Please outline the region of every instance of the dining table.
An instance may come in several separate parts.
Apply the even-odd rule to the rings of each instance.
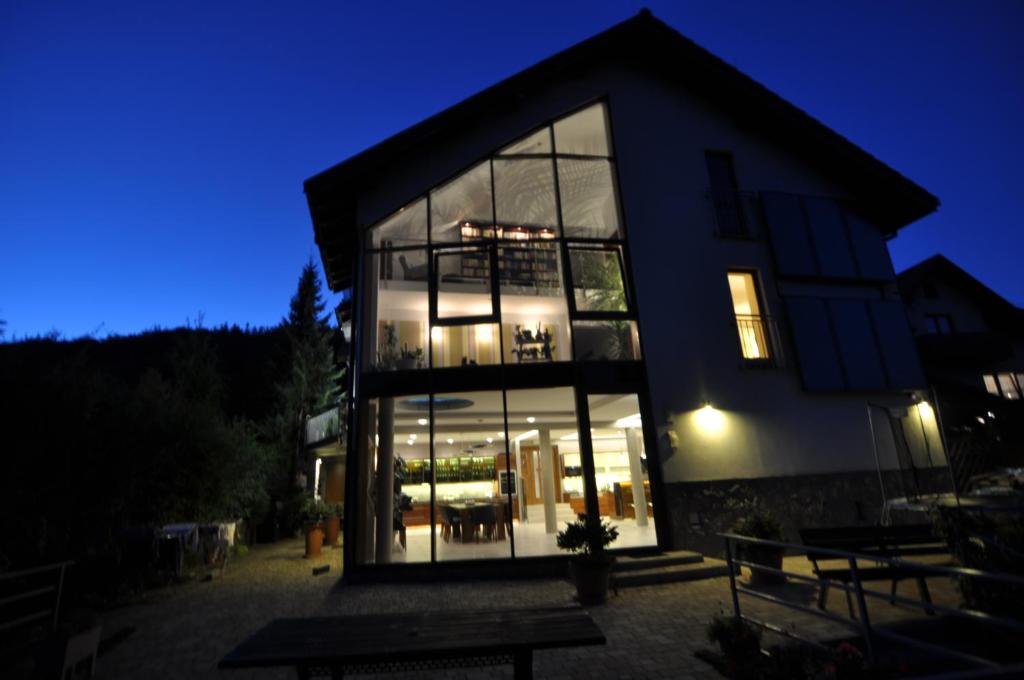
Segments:
[[[483,501],[461,501],[459,502],[442,502],[437,505],[442,508],[447,507],[459,513],[461,532],[461,542],[467,543],[472,541],[474,532],[464,530],[474,524],[472,510],[486,506],[495,506],[496,526],[496,533],[495,540],[506,540],[506,522],[507,504],[503,502]]]

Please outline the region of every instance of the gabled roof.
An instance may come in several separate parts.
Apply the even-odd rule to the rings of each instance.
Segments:
[[[957,290],[974,303],[991,327],[1016,335],[1024,335],[1024,309],[1017,307],[950,260],[941,254],[937,254],[899,273],[897,279],[903,299],[909,303],[920,295],[919,291],[926,282],[939,281]]]
[[[356,199],[381,171],[408,155],[457,136],[466,123],[483,121],[548,85],[573,76],[579,70],[603,64],[623,64],[657,74],[716,104],[747,128],[778,142],[860,197],[858,208],[888,234],[934,211],[939,204],[936,197],[862,149],[660,21],[644,9],[638,15],[545,60],[409,128],[307,180],[304,186],[330,286],[336,290],[347,286],[355,226]]]

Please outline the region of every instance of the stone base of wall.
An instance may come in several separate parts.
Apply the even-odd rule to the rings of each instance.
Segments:
[[[877,470],[762,478],[666,483],[664,488],[671,528],[672,545],[676,549],[696,550],[709,555],[722,556],[724,543],[716,534],[726,531],[755,503],[775,515],[782,522],[785,541],[799,543],[798,529],[809,527],[872,525],[880,522],[883,506],[883,499]],[[928,488],[947,489],[951,487],[948,468],[942,467],[923,471],[933,482]],[[901,489],[900,471],[887,471],[882,474],[888,498],[903,495],[895,489]]]

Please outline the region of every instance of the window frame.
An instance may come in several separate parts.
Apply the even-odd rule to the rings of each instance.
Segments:
[[[739,346],[740,359],[747,365],[764,366],[772,366],[779,365],[780,354],[777,340],[773,337],[772,318],[767,312],[768,308],[764,295],[760,271],[756,268],[744,267],[729,267],[726,271],[726,279],[732,324],[736,332],[735,339]],[[730,274],[750,275],[759,314],[746,316],[756,317],[761,327],[762,334],[765,344],[766,356],[760,357],[744,357],[744,349],[739,332],[739,316],[735,311],[735,302],[728,284],[728,278]]]
[[[498,270],[497,245],[492,238],[465,246],[439,246],[430,248],[428,272],[429,311],[428,316],[430,327],[472,326],[484,324],[500,323],[500,278]],[[438,300],[441,293],[440,282],[436,280],[438,258],[447,255],[454,255],[465,251],[486,252],[488,257],[491,306],[492,314],[445,317],[438,317]]]

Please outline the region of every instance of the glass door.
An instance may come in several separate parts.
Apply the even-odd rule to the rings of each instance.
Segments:
[[[594,483],[591,488],[596,490],[599,515],[602,521],[608,521],[618,528],[619,538],[610,548],[652,547],[657,545],[647,457],[644,444],[642,416],[637,393],[621,394],[591,394],[586,396],[590,427],[588,435],[593,458]]]

